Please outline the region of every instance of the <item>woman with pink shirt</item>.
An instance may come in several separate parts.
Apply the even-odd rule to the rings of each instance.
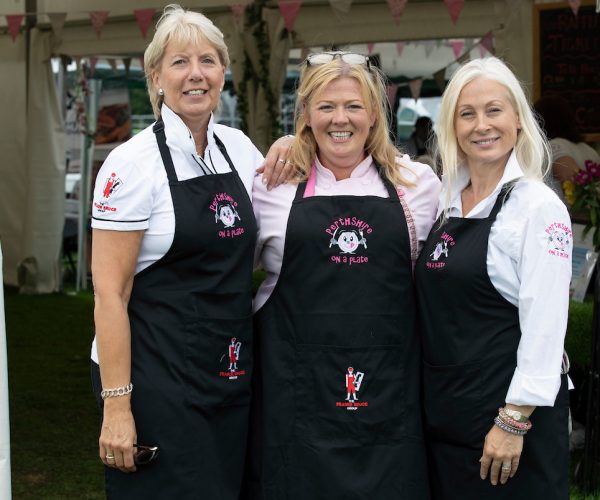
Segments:
[[[257,352],[247,491],[251,498],[398,498],[425,499],[429,497],[419,398],[420,347],[416,332],[412,267],[434,221],[440,184],[429,166],[411,161],[407,155],[402,156],[389,139],[386,115],[386,93],[382,75],[364,55],[341,52],[327,52],[308,56],[301,73],[296,114],[296,138],[287,157],[299,170],[298,180],[268,192],[259,177],[255,180],[253,192],[254,209],[259,227],[257,258],[268,274],[255,299],[255,348]]]

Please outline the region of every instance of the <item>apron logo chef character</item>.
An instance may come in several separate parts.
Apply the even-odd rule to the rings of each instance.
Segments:
[[[231,380],[235,380],[240,376],[245,375],[245,370],[238,370],[237,363],[239,359],[241,346],[241,341],[237,341],[236,337],[232,337],[230,342],[227,353],[221,357],[220,362],[222,363],[226,356],[228,356],[229,364],[228,371],[220,371],[219,376],[223,377],[227,377]]]
[[[122,180],[116,176],[114,171],[106,180],[103,188],[102,197],[99,203],[94,201],[94,206],[101,212],[116,212],[118,208],[108,206],[108,200],[123,184]]]
[[[367,247],[368,249],[365,234],[370,234],[373,230],[369,224],[362,220],[356,217],[338,218],[327,227],[325,231],[329,237],[329,248],[337,246],[339,250],[338,255],[332,255],[330,258],[332,262],[339,264],[345,264],[352,265],[366,263],[368,262],[368,257],[364,255],[355,255],[362,245],[366,251]]]
[[[236,209],[237,203],[228,193],[217,193],[214,197],[212,202],[209,207],[215,214],[215,223],[222,223],[223,229],[218,231],[218,236],[221,238],[233,238],[244,234],[244,228],[242,227],[235,228],[236,219],[241,222],[241,219]]]
[[[555,256],[568,259],[570,255],[567,251],[572,240],[572,233],[569,227],[564,224],[559,222],[556,222],[549,225],[545,230],[551,248],[547,249],[549,254]]]
[[[358,407],[367,407],[369,402],[359,402],[356,393],[360,391],[361,384],[364,378],[364,373],[357,371],[355,372],[353,367],[348,367],[345,376],[345,386],[347,395],[344,402],[336,402],[336,407],[344,407],[348,410],[357,410]]]
[[[448,258],[449,248],[454,246],[456,242],[454,240],[452,236],[445,232],[443,232],[440,238],[440,241],[436,243],[433,251],[428,255],[432,259],[426,263],[426,269],[441,269],[446,266],[445,262],[440,262],[439,260],[442,256]]]

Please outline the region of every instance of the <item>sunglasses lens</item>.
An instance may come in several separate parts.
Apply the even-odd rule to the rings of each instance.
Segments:
[[[364,56],[359,54],[347,53],[348,54],[343,54],[341,57],[343,61],[349,64],[366,64],[367,60],[368,59]]]
[[[308,62],[312,65],[316,65],[325,64],[330,62],[334,59],[334,55],[330,53],[321,53],[319,54],[314,54],[308,57]]]
[[[148,463],[156,457],[158,453],[158,447],[138,447],[138,451],[134,455],[134,463],[137,465],[143,465]]]

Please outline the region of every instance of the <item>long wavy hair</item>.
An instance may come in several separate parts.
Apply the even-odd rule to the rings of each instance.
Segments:
[[[444,203],[444,213],[447,214],[451,200],[452,187],[465,158],[458,145],[455,129],[456,106],[461,91],[470,82],[481,77],[496,81],[504,86],[508,91],[510,102],[518,116],[521,128],[517,135],[517,139],[514,149],[517,159],[525,177],[541,180],[547,172],[551,164],[551,152],[548,142],[533,113],[523,87],[514,74],[500,59],[493,57],[471,60],[459,68],[452,77],[442,96],[438,120],[435,128],[437,137],[437,155],[441,161],[447,191]]]
[[[413,186],[402,174],[401,168],[408,168],[400,163],[401,154],[390,139],[387,117],[388,110],[386,89],[382,73],[375,67],[368,68],[362,64],[348,64],[340,58],[335,58],[330,62],[318,65],[310,65],[303,63],[298,86],[295,114],[295,139],[288,158],[298,171],[295,180],[299,182],[307,179],[314,161],[318,154],[318,145],[311,128],[307,125],[305,111],[309,106],[312,99],[319,94],[332,82],[341,78],[352,78],[358,82],[367,112],[375,117],[375,121],[369,132],[364,148],[367,155],[371,155],[375,162],[380,166],[382,174],[395,185]]]

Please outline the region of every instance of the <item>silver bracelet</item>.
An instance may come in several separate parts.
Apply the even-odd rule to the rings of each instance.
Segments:
[[[118,397],[127,395],[131,393],[133,389],[133,383],[128,383],[130,384],[120,387],[108,389],[101,390],[101,398],[104,400],[111,397]]]
[[[494,424],[504,431],[515,435],[523,436],[528,432],[525,430],[519,429],[509,425],[502,421],[500,417],[496,416],[494,420]]]

